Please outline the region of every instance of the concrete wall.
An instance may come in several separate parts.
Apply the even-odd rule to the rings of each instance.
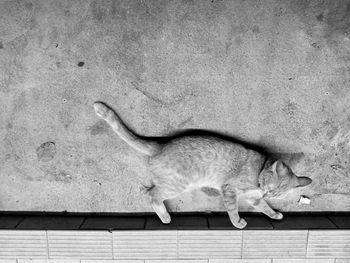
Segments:
[[[0,0],[0,210],[16,210],[136,212],[152,211],[147,201],[139,192],[139,183],[147,176],[143,163],[144,157],[126,145],[93,112],[92,103],[97,100],[104,101],[112,106],[132,129],[144,136],[162,136],[182,129],[195,128],[214,130],[266,147],[273,152],[303,153],[305,158],[290,162],[296,174],[312,177],[314,184],[292,193],[284,200],[271,200],[275,207],[287,211],[350,210],[350,204],[350,150],[350,106],[350,1],[272,1],[147,1],[37,0]],[[207,197],[197,192],[191,192],[169,202],[170,210],[177,211],[222,209],[221,199]],[[311,205],[299,205],[297,201],[301,193],[311,197]]]

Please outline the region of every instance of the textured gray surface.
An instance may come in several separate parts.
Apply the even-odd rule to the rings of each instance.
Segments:
[[[196,128],[213,130],[264,146],[275,152],[295,153],[304,152],[304,158],[291,164],[295,173],[313,178],[313,184],[290,194],[286,200],[271,200],[275,207],[285,211],[350,210],[350,136],[349,132],[350,122],[350,1],[198,1],[58,1],[0,0],[0,210],[16,210],[137,212],[152,211],[147,201],[139,192],[139,183],[147,176],[143,163],[144,157],[127,146],[94,114],[92,103],[96,100],[105,101],[115,109],[130,127],[140,134],[151,136],[162,136],[185,128]],[[191,192],[169,202],[170,210],[177,211],[223,209],[220,199],[207,197],[197,192]],[[312,198],[310,206],[297,204],[300,193]]]

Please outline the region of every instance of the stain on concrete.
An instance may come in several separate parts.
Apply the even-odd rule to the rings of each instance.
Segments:
[[[92,166],[96,164],[95,160],[91,158],[85,158],[84,161],[85,164],[89,166]]]
[[[322,22],[324,18],[324,16],[322,12],[321,14],[317,15],[316,18],[318,21]]]
[[[284,113],[290,117],[294,117],[294,115],[298,112],[298,108],[296,103],[291,101],[290,100],[287,104],[287,105],[284,106],[282,110]]]
[[[0,43],[0,49],[3,49],[4,47],[1,41]]]
[[[275,7],[273,11],[274,11],[275,16],[282,17],[285,12],[284,8],[280,6],[276,6],[278,7]]]
[[[110,127],[104,120],[99,120],[99,121],[94,124],[94,125],[89,128],[88,129],[91,135],[95,136],[101,134],[105,134],[109,132],[111,128]]]
[[[344,169],[341,165],[337,164],[332,164],[331,167],[334,171],[335,170]]]
[[[116,8],[108,8],[110,7],[105,5],[110,5],[110,1],[106,1],[106,3],[102,4],[101,5],[100,1],[92,1],[91,4],[91,8],[92,14],[94,19],[100,22],[102,22],[103,18],[107,16],[109,14],[109,10],[111,10],[111,12],[116,12]]]
[[[328,140],[332,140],[337,135],[339,131],[339,128],[332,123],[327,121],[325,123],[326,134],[325,135],[327,139],[328,137]]]
[[[33,12],[33,6],[29,0],[21,1],[13,0],[15,1],[2,1],[0,5],[2,12],[0,19],[0,24],[5,26],[1,26],[1,33],[2,40],[10,41],[19,36],[25,33],[29,29],[30,20],[33,15],[32,10]]]
[[[25,8],[29,9],[31,11],[33,8],[33,3],[29,2],[25,2]]]
[[[252,32],[258,34],[256,33],[260,33],[260,29],[258,25],[254,25],[252,29]]]
[[[47,162],[52,160],[56,155],[56,146],[54,142],[44,142],[46,143],[42,143],[36,150],[38,161]]]
[[[313,44],[312,42],[312,47],[316,48],[320,48],[320,45],[315,42]]]
[[[96,183],[96,185],[101,186],[103,184],[97,180],[93,180],[94,183]]]
[[[71,174],[64,171],[60,171],[59,173],[53,174],[55,181],[65,182],[67,183],[71,181],[72,180],[72,176]]]
[[[63,124],[64,128],[67,129],[68,129],[71,124],[74,120],[75,116],[73,112],[71,111],[71,107],[66,107],[59,111],[58,116],[59,121]]]
[[[22,42],[22,39],[25,39],[25,37],[21,36],[16,39],[12,41],[7,43],[6,51],[2,55],[2,62],[0,65],[0,91],[7,93],[14,90],[15,87],[23,83],[25,74],[27,73],[26,69],[23,65],[23,50],[21,46]]]
[[[338,1],[333,8],[329,12],[325,20],[328,26],[328,34],[329,36],[333,34],[339,34],[346,35],[350,33],[350,16],[349,5],[348,1]]]
[[[310,137],[313,138],[321,138],[326,140],[326,144],[329,144],[330,147],[330,145],[329,142],[336,138],[336,137],[340,131],[339,127],[335,124],[333,120],[324,120],[326,121],[322,122],[320,126],[311,130]]]
[[[56,165],[51,165],[53,166],[43,167],[40,169],[44,172],[44,176],[36,179],[39,181],[44,181],[53,182],[64,183],[68,183],[72,182],[73,178],[72,174],[69,173],[63,170],[60,170],[60,168],[55,166]]]
[[[80,61],[77,65],[80,67],[83,67],[85,63],[81,61],[81,63]]]

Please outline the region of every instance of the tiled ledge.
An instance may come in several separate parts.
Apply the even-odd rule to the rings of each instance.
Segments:
[[[0,261],[6,259],[65,259],[65,261],[74,259],[85,260],[157,260],[209,260],[218,259],[223,260],[218,262],[231,262],[223,259],[251,259],[250,261],[265,259],[318,259],[311,262],[322,262],[323,259],[350,259],[350,230],[228,230],[224,231],[220,230],[177,230],[173,231],[145,230],[108,231],[76,230],[65,231],[57,230],[0,230]]]
[[[225,213],[196,214],[176,213],[172,213],[172,222],[166,225],[162,224],[158,218],[153,214],[134,214],[130,215],[112,214],[94,214],[72,213],[16,213],[2,212],[0,215],[0,229],[37,230],[237,230],[232,225]],[[243,230],[291,230],[326,229],[330,230],[343,229],[350,229],[350,213],[311,213],[307,214],[295,213],[284,213],[284,219],[281,221],[270,220],[267,216],[253,213],[241,213],[241,216],[247,220],[247,227]]]

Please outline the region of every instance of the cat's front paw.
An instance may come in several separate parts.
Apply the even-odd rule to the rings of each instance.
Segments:
[[[283,214],[279,212],[276,212],[276,213],[272,218],[276,220],[282,220],[283,218]]]
[[[240,218],[238,222],[234,224],[235,227],[241,229],[245,228],[247,224],[246,220],[242,218]]]

